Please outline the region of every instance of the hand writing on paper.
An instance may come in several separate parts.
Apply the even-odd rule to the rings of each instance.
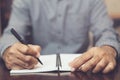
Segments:
[[[103,46],[101,47],[94,47],[90,49],[81,56],[78,57],[73,60],[70,64],[71,68],[72,66],[72,71],[75,71],[76,69],[80,70],[84,72],[91,71],[94,73],[100,72],[100,71],[104,73],[107,73],[111,71],[115,68],[116,64],[116,59],[115,61],[116,56],[116,52],[112,47],[108,46]]]
[[[35,57],[39,57],[40,56],[40,52],[41,48],[39,46],[35,45],[26,45],[19,43],[15,43],[15,44],[6,49],[4,53],[3,54],[3,59],[7,68],[10,69],[30,69],[34,68],[34,67],[38,62]]]

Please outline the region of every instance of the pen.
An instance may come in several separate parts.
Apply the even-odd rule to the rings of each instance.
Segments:
[[[20,36],[12,27],[11,32],[22,44],[28,45],[27,44]],[[35,57],[38,61],[39,62],[43,65],[43,64],[39,58]]]

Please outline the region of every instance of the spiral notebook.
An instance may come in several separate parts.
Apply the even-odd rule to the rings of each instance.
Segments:
[[[70,69],[69,63],[78,56],[82,55],[80,54],[59,54],[59,56],[56,54],[52,54],[50,55],[41,55],[40,58],[41,62],[42,60],[43,65],[42,65],[39,63],[36,65],[34,69],[30,69],[16,70],[11,70],[10,73],[13,74],[20,73],[18,74],[27,73],[25,74],[30,73],[36,73],[45,72],[58,71],[58,70],[61,71],[71,71],[71,67]],[[59,57],[59,62],[57,62],[58,60]]]

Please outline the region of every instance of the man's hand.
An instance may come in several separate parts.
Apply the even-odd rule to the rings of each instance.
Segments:
[[[36,58],[34,57],[39,57],[40,55],[40,47],[36,45],[26,45],[19,43],[15,43],[15,44],[6,49],[3,54],[3,59],[7,68],[10,69],[30,69],[34,68],[34,67],[37,63],[38,62]]]
[[[100,72],[100,71],[104,73],[107,73],[111,71],[115,68],[116,64],[116,60],[115,57],[116,59],[116,54],[117,54],[115,50],[113,50],[115,49],[109,46],[103,46],[101,47],[94,47],[90,49],[81,56],[78,57],[73,60],[70,64],[71,68],[72,66],[72,71],[75,71],[76,69],[80,70],[84,72],[91,71],[94,73]]]

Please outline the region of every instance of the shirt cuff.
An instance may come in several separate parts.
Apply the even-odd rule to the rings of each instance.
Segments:
[[[5,50],[9,47],[15,43],[16,42],[12,42],[14,43],[4,44],[0,51],[0,56],[2,57]]]
[[[120,47],[118,43],[116,42],[108,41],[104,41],[100,43],[98,43],[95,45],[99,47],[102,46],[107,45],[113,47],[116,51],[117,54],[116,57],[117,60],[120,56]]]

